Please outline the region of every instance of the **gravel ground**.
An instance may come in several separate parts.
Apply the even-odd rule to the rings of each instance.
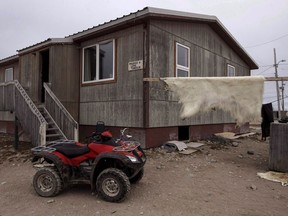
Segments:
[[[284,187],[279,183],[269,181],[258,178],[257,173],[268,171],[268,157],[269,141],[261,142],[259,132],[256,135],[231,141],[214,137],[200,142],[206,144],[198,151],[190,155],[182,155],[177,152],[169,152],[160,148],[146,151],[148,158],[145,168],[145,174],[142,180],[137,184],[132,186],[131,191],[127,199],[121,203],[107,203],[96,196],[92,196],[88,185],[82,185],[74,186],[64,191],[56,197],[50,198],[39,197],[34,191],[32,184],[32,179],[35,171],[31,163],[30,143],[20,142],[18,151],[13,151],[13,137],[0,133],[0,216],[17,215],[56,215],[123,215],[127,216],[144,215],[154,216],[179,215],[206,215],[221,216],[225,215],[266,216],[287,216],[288,208],[288,187]]]

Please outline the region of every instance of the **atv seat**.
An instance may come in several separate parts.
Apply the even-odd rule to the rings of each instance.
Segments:
[[[52,147],[56,149],[56,150],[64,155],[69,158],[73,158],[87,153],[90,151],[87,145],[82,146],[78,145],[74,142],[75,143],[58,143],[51,146],[49,147]]]

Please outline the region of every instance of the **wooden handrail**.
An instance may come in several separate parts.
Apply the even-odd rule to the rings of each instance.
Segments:
[[[19,120],[22,126],[24,131],[30,133],[33,146],[45,145],[46,141],[46,131],[47,123],[46,121],[26,92],[19,82],[16,80],[10,81],[5,83],[1,83],[0,86],[3,87],[3,100],[10,101],[10,103],[13,103],[13,108],[11,105],[8,110],[4,106],[5,111],[11,111],[15,111],[15,114]],[[9,92],[9,94],[5,94],[4,88],[10,85],[14,86],[13,87],[13,93]]]
[[[45,102],[45,106],[48,111],[58,125],[59,127],[69,139],[73,138],[74,140],[78,141],[78,124],[64,106],[46,83],[43,84],[45,91],[55,103],[58,106],[53,108],[55,108],[54,111],[54,113],[56,108],[61,114],[60,113],[61,117],[60,118],[64,117],[65,119],[59,119],[59,115],[58,118],[55,113],[53,114],[52,110],[49,110],[48,104],[46,104],[47,98],[46,98]],[[65,121],[68,120],[73,127],[73,137],[70,136],[71,131],[69,131],[69,127],[67,130],[67,122],[63,123],[63,120]],[[66,133],[68,132],[69,134]]]

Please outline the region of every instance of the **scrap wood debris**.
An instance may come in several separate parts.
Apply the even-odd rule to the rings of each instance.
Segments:
[[[253,132],[244,133],[242,134],[238,134],[231,132],[224,132],[222,133],[216,133],[215,136],[223,137],[224,138],[233,140],[235,139],[247,137],[257,134]]]
[[[186,143],[181,141],[169,141],[165,143],[164,143],[162,147],[164,149],[168,151],[169,152],[179,151],[180,154],[189,155],[196,152],[200,150],[200,146],[201,147],[205,144],[193,142]]]

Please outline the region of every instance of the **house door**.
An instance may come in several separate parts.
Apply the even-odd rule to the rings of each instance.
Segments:
[[[49,82],[49,50],[45,50],[45,51],[40,52],[40,63],[41,61],[40,68],[40,88],[41,92],[40,99],[41,103],[44,103],[45,101],[45,91],[43,83],[45,82]]]

